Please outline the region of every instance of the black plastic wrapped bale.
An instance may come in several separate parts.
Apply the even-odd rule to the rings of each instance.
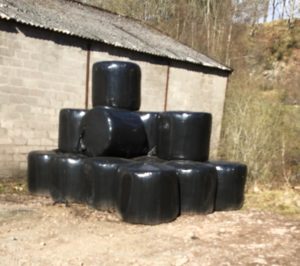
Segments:
[[[144,162],[144,163],[148,162],[152,162],[161,163],[165,162],[164,160],[155,156],[151,156],[145,155],[146,156],[141,156],[133,158],[134,161],[139,162]]]
[[[166,112],[158,114],[158,125],[157,156],[166,160],[174,160],[178,159],[198,161],[204,161],[208,160],[212,119],[211,114],[198,112]]]
[[[217,172],[214,166],[207,164],[198,162],[190,161],[170,161],[165,164],[175,167],[179,182],[180,198],[180,213],[199,213],[203,214],[212,213],[214,209],[215,197],[216,193],[217,177]]]
[[[122,166],[121,165],[118,171],[120,180],[120,188],[117,200],[117,208],[123,220],[130,223],[141,224],[156,224],[173,221],[179,215],[179,190],[177,176],[174,168],[162,164],[152,163],[134,163]]]
[[[87,159],[84,164],[84,172],[87,179],[91,187],[91,197],[89,201],[90,204],[97,209],[105,211],[111,210],[115,209],[116,197],[118,193],[117,190],[119,187],[117,175],[117,171],[119,166],[133,161],[127,159],[112,157],[96,157]]]
[[[98,106],[108,106],[112,107],[125,109],[133,111],[139,110],[141,101],[141,72],[140,67],[136,64],[131,62],[121,61],[105,61],[101,62],[98,62],[93,65],[92,86],[92,99],[93,107]]]
[[[149,153],[152,153],[150,154],[154,155],[156,154],[157,136],[157,118],[159,113],[157,112],[137,112],[143,122],[147,136],[148,141]]]
[[[95,107],[87,112],[81,124],[82,142],[85,152],[89,156],[110,156],[130,158],[147,154],[148,148],[147,138],[143,124],[139,116],[134,112],[113,108]]]
[[[70,154],[64,153],[66,154],[58,154],[54,156],[51,162],[51,166],[52,176],[51,180],[50,193],[52,197],[55,202],[65,202],[69,201],[80,202],[87,202],[90,197],[91,193],[91,189],[90,185],[85,178],[83,168],[84,162],[87,157],[83,155]]]
[[[60,111],[59,120],[59,128],[58,147],[60,151],[65,152],[73,153],[79,152],[80,129],[80,124],[82,119],[86,113],[87,111],[83,109],[63,109]]]
[[[27,160],[28,164],[27,173],[27,181],[28,189],[31,193],[42,194],[50,194],[50,184],[52,175],[51,172],[51,161],[53,157],[57,154],[57,151],[31,151],[28,155]]]
[[[244,189],[246,181],[247,171],[247,166],[244,164],[232,162],[220,161],[209,161],[210,164],[216,167],[218,175],[217,189],[215,205],[215,211],[238,210],[243,206],[244,198]]]

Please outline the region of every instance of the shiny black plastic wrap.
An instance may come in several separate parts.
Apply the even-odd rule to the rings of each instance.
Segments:
[[[58,149],[63,152],[68,152],[70,153],[75,152],[73,153],[79,152],[80,126],[81,121],[85,114],[86,114],[86,110],[84,109],[61,109],[59,115],[58,138]]]
[[[198,161],[204,161],[208,160],[209,156],[210,137],[211,131],[212,117],[210,113],[192,112],[177,112],[163,112],[158,115],[158,125],[157,148],[157,156],[166,160],[174,160],[178,159]]]
[[[40,194],[50,194],[50,184],[52,175],[51,168],[51,161],[55,155],[56,156],[58,152],[56,150],[52,151],[31,151],[28,155],[27,160],[28,164],[27,171],[27,181],[28,189],[31,193]]]
[[[63,153],[65,154],[58,154],[52,158],[51,163],[52,179],[51,177],[50,193],[52,197],[55,202],[64,202],[68,201],[81,202],[87,202],[90,197],[91,193],[91,188],[84,175],[83,167],[86,156],[82,155]]]
[[[157,112],[137,112],[143,122],[147,136],[148,142],[149,152],[153,155],[155,155],[156,151],[157,139],[157,118],[159,113]]]
[[[214,166],[208,164],[192,161],[176,160],[178,161],[170,161],[165,164],[175,167],[179,182],[180,200],[180,213],[199,213],[203,214],[212,213],[214,209],[217,181],[217,172]]]
[[[81,121],[85,114],[86,114],[87,110],[83,109],[63,109],[60,111],[59,120],[59,128],[58,147],[60,151],[65,152],[73,153],[79,152],[80,129],[80,125]]]
[[[139,116],[134,112],[113,108],[95,107],[87,112],[81,123],[82,142],[85,152],[88,156],[110,156],[130,158],[147,154],[148,148],[147,138],[143,124]]]
[[[84,173],[91,187],[91,197],[89,201],[90,204],[97,209],[105,211],[111,210],[115,209],[115,204],[119,186],[118,182],[117,171],[119,166],[133,161],[127,159],[112,157],[96,157],[86,159],[84,165]]]
[[[92,101],[93,107],[98,106],[108,106],[112,107],[125,109],[133,111],[139,110],[141,101],[141,72],[140,67],[136,64],[131,62],[121,61],[101,61],[103,62],[98,62],[93,65],[92,80]]]
[[[247,171],[247,166],[244,164],[234,162],[218,161],[209,161],[209,164],[215,166],[218,174],[217,191],[216,196],[215,207],[215,211],[219,211],[236,210],[240,209],[243,205],[244,199],[244,189],[246,181]]]
[[[141,156],[133,158],[134,161],[139,162],[144,162],[144,163],[148,162],[152,162],[161,163],[165,162],[164,160],[155,156],[151,156],[145,155],[146,156]]]
[[[117,208],[124,221],[137,224],[156,224],[173,221],[179,214],[179,189],[177,176],[174,168],[166,165],[154,163],[134,163],[126,165],[120,166],[118,171],[120,180],[120,187],[119,194],[117,198]]]

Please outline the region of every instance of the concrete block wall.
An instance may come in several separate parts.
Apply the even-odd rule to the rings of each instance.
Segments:
[[[54,33],[52,41],[42,37],[46,34],[51,37],[51,33],[32,28],[14,25],[13,30],[11,25],[7,23],[8,31],[0,31],[0,177],[17,177],[26,175],[27,157],[28,151],[35,150],[53,149],[57,148],[58,126],[58,120],[59,110],[65,107],[84,108],[85,96],[85,72],[86,52],[80,48],[58,44],[53,41],[56,37]],[[28,36],[31,32],[40,33],[40,38]],[[60,41],[64,42],[64,35]]]

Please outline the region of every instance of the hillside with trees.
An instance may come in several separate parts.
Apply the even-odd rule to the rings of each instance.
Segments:
[[[233,37],[235,41],[232,46],[232,64],[235,70],[230,79],[227,94],[225,112],[223,123],[222,145],[220,151],[222,156],[237,160],[242,158],[249,166],[250,171],[249,176],[252,182],[270,186],[286,185],[291,186],[299,184],[300,140],[300,111],[299,107],[300,101],[300,76],[299,72],[300,66],[300,20],[295,20],[292,25],[285,19],[272,22],[256,25],[255,30],[250,27],[246,28],[242,25],[234,30]]]
[[[300,182],[300,86],[300,0],[226,0],[222,1],[212,0],[113,0],[109,1],[101,0],[80,0],[80,2],[127,16],[140,20],[172,37],[234,69],[229,81],[226,99],[221,142],[219,153],[219,157],[224,159],[242,161],[249,165],[249,187],[258,186],[276,187],[284,185],[291,186],[297,186]]]

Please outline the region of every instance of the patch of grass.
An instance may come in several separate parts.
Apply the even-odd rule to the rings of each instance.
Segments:
[[[286,188],[282,190],[264,190],[257,192],[247,192],[245,196],[245,200],[244,209],[256,209],[285,215],[300,216],[300,191],[295,190],[290,188]]]

